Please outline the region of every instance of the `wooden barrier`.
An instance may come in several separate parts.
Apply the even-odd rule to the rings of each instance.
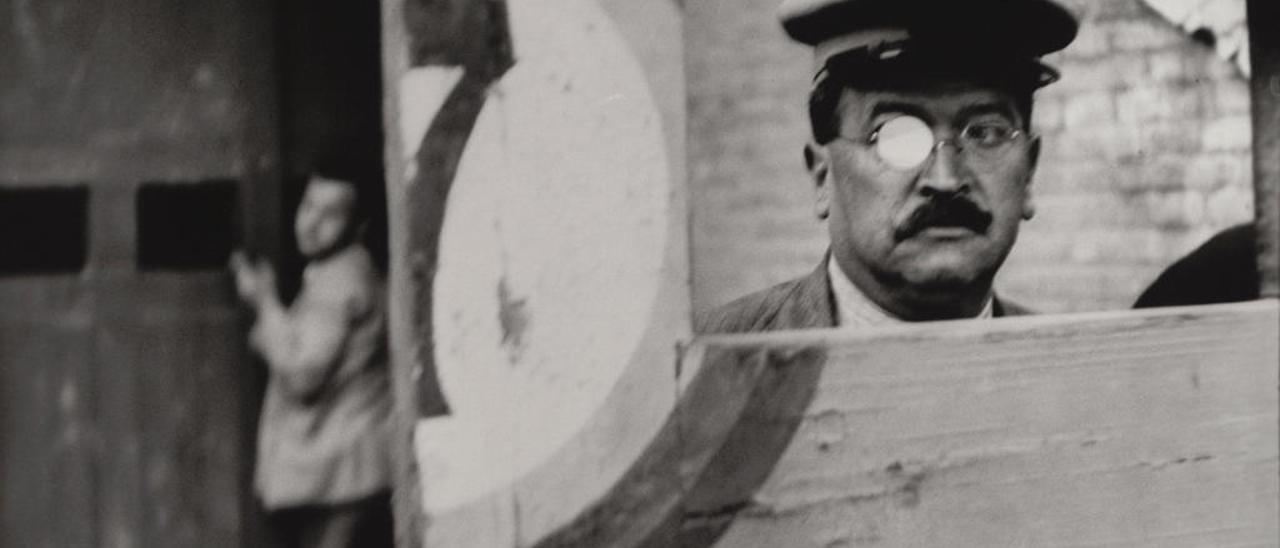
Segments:
[[[712,501],[712,507],[733,508],[738,516],[716,546],[734,547],[873,546],[1265,546],[1280,539],[1280,440],[1277,436],[1277,306],[1272,302],[1163,310],[1152,313],[1120,313],[946,324],[860,333],[838,332],[707,338],[696,343],[703,352],[759,352],[766,367],[795,368],[786,358],[799,352],[827,355],[809,402],[802,413],[742,418],[738,429],[775,429],[778,422],[799,423],[788,447],[756,493]],[[755,458],[747,444],[742,459]],[[736,367],[709,360],[709,367]]]
[[[1280,536],[1280,443],[1276,428],[1280,317],[1275,301],[1246,304],[974,322],[952,322],[862,331],[825,331],[701,337],[684,351],[677,409],[631,468],[570,523],[543,537],[521,529],[521,505],[470,507],[466,513],[427,513],[441,544],[483,546],[722,546],[726,547],[879,546],[1264,546]],[[562,500],[562,484],[543,483],[511,500]]]

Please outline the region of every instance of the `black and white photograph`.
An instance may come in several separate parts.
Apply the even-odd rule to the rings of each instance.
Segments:
[[[1280,4],[1265,0],[0,0],[0,547],[441,548],[1280,547]]]

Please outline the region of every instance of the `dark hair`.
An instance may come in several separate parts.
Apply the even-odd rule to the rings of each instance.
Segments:
[[[980,82],[1009,92],[1014,97],[1015,105],[1026,127],[1030,125],[1033,105],[1033,93],[1037,89],[1042,67],[1037,63],[1030,61],[1018,63],[987,63],[965,62],[954,59],[942,60],[936,57],[904,56],[891,62],[867,62],[865,58],[857,55],[844,55],[834,57],[826,63],[823,74],[815,84],[810,94],[808,108],[812,135],[817,144],[826,144],[835,138],[839,131],[838,107],[845,89],[871,90],[902,89],[920,85],[927,78],[952,77]]]
[[[347,142],[345,146],[331,148],[312,162],[311,175],[349,184],[353,189],[354,200],[351,211],[352,228],[364,227],[362,242],[370,252],[381,271],[386,272],[388,255],[386,199],[381,139],[367,141]]]
[[[384,182],[382,162],[380,155],[369,152],[361,152],[359,146],[331,151],[317,158],[312,168],[312,174],[323,178],[348,183],[353,189],[354,200],[352,210],[352,218],[357,223],[367,220],[371,217],[376,191],[381,189]]]

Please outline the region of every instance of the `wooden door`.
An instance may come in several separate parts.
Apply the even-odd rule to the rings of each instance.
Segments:
[[[223,267],[231,245],[245,241],[270,252],[279,221],[276,179],[278,156],[271,4],[247,1],[154,3],[135,0],[7,2],[0,37],[0,198],[7,207],[4,268],[0,275],[0,436],[0,546],[233,546],[244,541],[256,382],[243,348],[243,326]]]

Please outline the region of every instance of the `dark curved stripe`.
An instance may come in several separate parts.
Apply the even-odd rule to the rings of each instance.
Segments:
[[[816,347],[799,350],[781,349],[760,349],[753,352],[765,361],[764,369],[748,402],[714,458],[704,469],[702,475],[685,495],[678,546],[708,546],[726,530],[739,510],[747,507],[757,490],[768,478],[792,440],[814,398],[826,358],[826,348]]]
[[[408,219],[407,265],[412,305],[411,321],[417,338],[414,359],[421,368],[417,393],[418,411],[422,417],[449,415],[449,406],[442,393],[434,360],[434,344],[432,287],[439,260],[439,241],[445,218],[445,206],[457,172],[458,165],[485,101],[487,89],[514,65],[505,0],[405,0],[405,22],[410,38],[411,58],[414,66],[460,66],[465,69],[464,76],[446,99],[419,146],[416,158],[417,174],[406,193],[410,215]]]
[[[409,203],[407,258],[410,289],[413,305],[410,319],[417,337],[414,360],[422,369],[418,384],[419,413],[425,417],[447,415],[450,411],[441,389],[434,359],[434,331],[432,323],[433,299],[432,289],[439,260],[439,240],[445,217],[445,207],[462,153],[484,102],[488,82],[481,81],[466,73],[447,99],[425,136],[416,158],[418,168],[417,175],[405,195]]]
[[[818,348],[793,351],[753,347],[709,349],[703,366],[652,443],[608,493],[569,524],[535,544],[537,548],[598,546],[623,547],[703,547],[714,543],[767,478],[792,439],[814,395],[825,359],[825,350]]]
[[[453,66],[466,67],[469,72],[481,75],[490,82],[498,80],[514,63],[506,0],[405,0],[403,13],[409,37],[410,62],[414,66]]]

